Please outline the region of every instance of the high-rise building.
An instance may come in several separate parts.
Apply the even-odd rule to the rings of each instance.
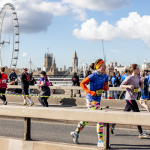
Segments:
[[[77,72],[78,70],[78,59],[76,51],[75,50],[74,56],[72,60],[73,72]]]

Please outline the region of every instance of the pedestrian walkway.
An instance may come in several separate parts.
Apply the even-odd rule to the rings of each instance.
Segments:
[[[31,122],[32,132],[31,131],[31,136],[32,140],[47,141],[64,143],[68,143],[73,144],[72,138],[70,136],[70,132],[74,130],[76,127],[76,125],[71,125],[55,123],[49,123]],[[115,150],[142,150],[146,149],[149,150],[150,148],[150,136],[146,139],[139,139],[138,136],[138,132],[136,128],[136,130],[124,129],[116,129],[114,135],[110,135],[110,140],[111,148]],[[9,137],[22,138],[24,125],[22,121],[8,120],[0,119],[0,136],[5,136]],[[96,127],[97,126],[86,126],[84,130],[80,133],[79,141],[81,145],[88,145],[96,147],[97,142]]]

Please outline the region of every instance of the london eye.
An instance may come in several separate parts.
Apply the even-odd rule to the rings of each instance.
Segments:
[[[9,43],[9,41],[2,41],[1,37],[2,33],[3,21],[4,21],[6,12],[9,11],[11,14],[12,23],[13,27],[13,46],[12,57],[11,61],[10,68],[16,68],[17,64],[18,57],[19,51],[19,25],[18,21],[17,12],[15,10],[14,6],[10,3],[6,3],[3,7],[0,12],[0,67],[2,67],[2,58],[1,54],[2,48],[4,43]]]

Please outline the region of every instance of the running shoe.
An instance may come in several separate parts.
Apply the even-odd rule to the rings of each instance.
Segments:
[[[79,144],[78,139],[79,135],[77,135],[74,131],[69,134],[73,137],[73,142],[77,144]]]
[[[145,131],[143,131],[140,135],[139,133],[139,138],[145,138],[149,136],[150,134]]]
[[[111,128],[111,134],[114,134],[115,124],[110,124]]]
[[[27,103],[23,103],[22,105],[25,106],[23,105],[27,105]]]
[[[97,146],[103,148],[103,141],[98,141],[98,142]]]
[[[6,101],[2,103],[5,105],[7,105],[7,101]]]
[[[33,102],[29,104],[31,105],[28,106],[31,106],[35,104]]]

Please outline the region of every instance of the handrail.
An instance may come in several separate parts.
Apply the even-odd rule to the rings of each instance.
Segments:
[[[61,108],[56,108],[48,107],[50,108],[40,107],[34,107],[14,106],[6,106],[2,105],[1,107],[0,105],[0,116],[8,116],[19,117],[38,118],[47,119],[66,120],[72,121],[74,120],[78,121],[83,120],[93,122],[98,122],[100,121],[104,123],[111,123],[122,124],[141,125],[150,126],[150,117],[149,113],[135,112],[129,112],[111,111],[103,110],[99,111],[83,109],[79,109],[73,108],[75,109]]]
[[[56,89],[71,90],[84,90],[79,86],[48,86],[52,89]],[[109,87],[109,91],[126,91],[126,89],[122,89],[119,87]],[[8,85],[8,88],[16,89],[20,89],[21,87],[21,85]],[[29,89],[38,89],[38,86],[29,86]],[[149,90],[150,92],[150,87]]]

